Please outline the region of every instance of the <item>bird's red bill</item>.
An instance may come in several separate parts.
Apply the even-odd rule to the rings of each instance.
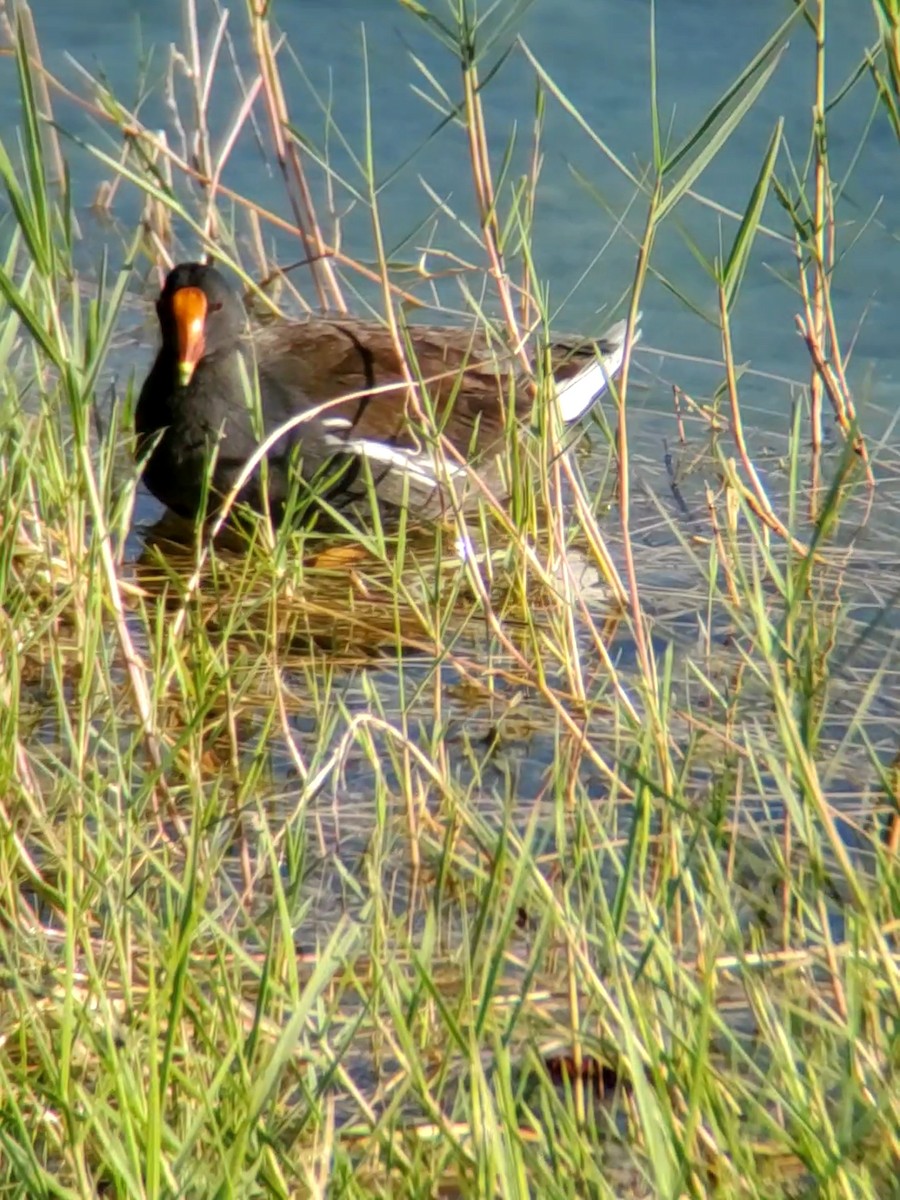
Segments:
[[[171,305],[176,328],[179,380],[182,386],[186,386],[190,381],[197,365],[204,353],[205,339],[205,325],[207,310],[207,300],[203,291],[196,287],[182,287],[172,297]]]

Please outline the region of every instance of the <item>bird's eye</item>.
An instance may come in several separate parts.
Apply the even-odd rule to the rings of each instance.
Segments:
[[[213,313],[221,310],[223,306],[221,302],[217,302],[208,304],[208,312]]]

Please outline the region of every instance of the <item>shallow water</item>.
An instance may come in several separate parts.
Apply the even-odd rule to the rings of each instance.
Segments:
[[[476,221],[463,134],[452,125],[435,134],[437,113],[412,90],[424,85],[412,59],[417,55],[454,96],[458,91],[458,67],[401,7],[361,0],[325,3],[279,6],[276,14],[303,70],[282,59],[292,112],[311,142],[322,144],[327,123],[313,95],[327,96],[332,118],[358,155],[365,145],[365,63],[368,58],[380,208],[389,256],[410,261],[429,242],[481,259],[455,223],[438,215],[422,180],[465,221]],[[688,421],[690,445],[679,447],[671,400],[672,382],[702,401],[721,383],[719,334],[698,312],[715,314],[716,288],[691,247],[710,260],[734,237],[735,220],[688,197],[660,231],[643,300],[645,340],[633,379],[635,534],[639,573],[654,621],[653,647],[691,650],[703,636],[703,584],[678,542],[706,529],[706,483],[716,484],[718,466],[704,451],[707,435],[701,422]],[[861,555],[844,580],[842,598],[866,638],[847,675],[859,689],[895,638],[897,469],[892,449],[900,359],[893,292],[900,265],[900,147],[874,103],[871,84],[862,78],[830,114],[829,147],[836,174],[852,168],[838,215],[841,261],[832,284],[839,322],[855,346],[849,374],[869,435],[889,434],[876,468],[883,480],[874,519],[861,533],[848,521],[838,537],[858,540]],[[629,208],[634,188],[555,102],[548,98],[535,242],[539,273],[549,286],[556,327],[596,331],[619,311],[630,284],[644,214],[641,199]],[[621,160],[638,173],[652,153],[649,102],[649,6],[629,0],[535,0],[504,35],[483,69],[518,36]],[[784,498],[786,437],[793,405],[810,373],[806,351],[795,331],[794,266],[786,216],[770,199],[764,218],[782,237],[760,237],[734,316],[735,355],[750,366],[740,385],[751,444],[776,503]],[[85,87],[67,56],[104,77],[127,104],[146,94],[140,114],[149,127],[169,123],[162,92],[169,43],[182,40],[180,1],[65,4],[36,0],[33,10],[46,65],[77,91]],[[794,6],[785,0],[740,5],[733,0],[682,0],[657,5],[660,103],[673,145],[687,134]],[[807,154],[813,61],[810,38],[798,23],[772,81],[697,188],[717,207],[740,210],[746,205],[773,129],[780,116],[795,163]],[[513,132],[512,178],[527,167],[534,110],[534,73],[518,47],[484,93],[496,164]],[[88,276],[103,244],[121,246],[119,236],[87,209],[105,172],[75,142],[63,139],[85,237],[78,254]],[[830,88],[835,93],[859,63],[872,31],[856,0],[831,3]],[[246,131],[230,160],[223,181],[287,217],[283,186]],[[150,282],[135,281],[135,305],[111,364],[121,383],[146,369],[155,341]],[[541,790],[544,769],[555,753],[553,736],[534,734],[517,769],[516,793],[524,805]],[[364,259],[371,257],[371,231],[364,207],[340,202],[343,249]],[[57,97],[55,116],[63,131],[93,141],[107,137],[80,108]],[[214,141],[229,127],[238,100],[224,68],[210,107]],[[137,196],[123,185],[114,210],[126,231],[139,213]],[[362,182],[351,157],[331,136],[333,166],[358,187]],[[595,432],[583,468],[596,482],[608,456]],[[8,127],[17,113],[11,71],[0,94],[0,115]],[[624,673],[634,667],[634,644],[620,633],[611,650]],[[139,527],[157,519],[159,507],[144,493],[137,508]],[[459,723],[488,728],[494,716],[467,709]],[[346,691],[351,714],[369,705],[364,688]],[[284,261],[298,258],[297,244],[284,236],[275,240]],[[214,7],[201,4],[202,37],[209,39]],[[243,13],[235,10],[229,21],[240,54]],[[882,567],[879,590],[866,568],[874,560]],[[782,158],[778,176],[789,183],[789,162]],[[891,733],[890,704],[885,705],[886,742]],[[298,719],[298,735],[316,735]],[[444,298],[460,304],[452,285]],[[729,635],[714,620],[714,637]]]

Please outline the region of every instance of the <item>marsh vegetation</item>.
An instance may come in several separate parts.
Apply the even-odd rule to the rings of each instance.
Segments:
[[[164,130],[84,68],[76,89],[43,66],[40,25],[23,2],[6,9],[3,87],[20,91],[21,132],[3,131],[0,335],[0,1192],[16,1196],[870,1197],[894,1196],[900,1150],[898,629],[900,461],[891,412],[854,403],[853,330],[841,327],[832,298],[863,218],[845,216],[853,174],[833,171],[827,132],[850,90],[870,89],[873,123],[893,131],[900,180],[900,5],[871,0],[869,51],[849,80],[828,78],[829,0],[791,7],[713,108],[677,139],[655,89],[655,47],[648,19],[650,157],[619,157],[516,28],[524,2],[404,1],[391,14],[431,47],[443,74],[409,50],[410,103],[429,106],[475,202],[473,224],[432,191],[433,219],[388,242],[371,109],[358,136],[342,130],[265,6],[184,0],[184,40],[147,71],[165,100]],[[592,153],[629,196],[611,217],[633,268],[612,284],[592,335],[621,316],[633,324],[648,280],[680,293],[655,260],[656,237],[687,209],[721,230],[698,323],[715,326],[720,348],[704,395],[678,387],[680,360],[655,328],[577,437],[558,443],[538,368],[534,418],[511,471],[510,500],[434,521],[357,522],[338,512],[328,527],[254,520],[217,532],[155,522],[134,463],[135,344],[149,342],[161,267],[208,252],[244,284],[253,311],[350,310],[378,314],[402,347],[406,322],[478,323],[504,346],[538,345],[560,321],[532,243],[550,108],[581,128]],[[752,371],[733,352],[747,269],[773,245],[787,259],[808,374],[796,382],[761,375],[779,418],[761,426],[741,400]],[[806,140],[788,140],[781,119],[748,175],[744,210],[731,212],[704,191],[707,172],[778,72],[788,38],[811,65]],[[532,73],[534,105],[517,130],[489,137],[492,85],[513,58]],[[278,213],[232,179],[229,156],[248,137],[284,187]],[[102,177],[92,214],[72,199],[78,171]],[[639,397],[652,395],[667,424],[665,441],[643,427]],[[368,252],[350,253],[345,214],[367,225]],[[220,89],[238,100],[223,121]]]

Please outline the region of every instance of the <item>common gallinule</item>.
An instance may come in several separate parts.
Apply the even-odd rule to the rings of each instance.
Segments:
[[[250,331],[242,300],[213,266],[186,262],[170,271],[156,306],[163,343],[141,391],[136,411],[139,456],[147,455],[143,478],[150,491],[170,509],[193,519],[205,501],[209,510],[231,491],[261,442],[285,423],[302,418],[276,439],[266,454],[269,510],[278,518],[298,469],[307,481],[332,462],[325,493],[330,504],[340,505],[366,494],[370,474],[378,499],[392,506],[408,501],[420,516],[439,515],[448,498],[448,479],[457,499],[473,496],[471,467],[495,495],[503,496],[501,460],[507,449],[505,408],[514,401],[524,416],[531,412],[531,397],[517,363],[470,329],[409,326],[413,378],[425,388],[425,398],[417,414],[389,331],[377,322],[342,316],[312,316],[293,321],[276,321]],[[560,415],[565,424],[580,419],[624,363],[626,322],[619,322],[597,341],[567,340],[553,345],[551,356]],[[262,473],[258,467],[237,494],[238,501],[262,508]],[[258,372],[258,406],[254,399],[253,362]],[[427,406],[435,421],[421,420]]]

